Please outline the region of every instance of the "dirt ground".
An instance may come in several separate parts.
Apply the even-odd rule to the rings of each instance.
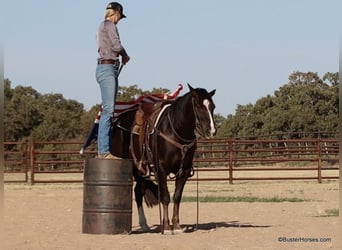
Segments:
[[[94,250],[103,249],[216,249],[314,249],[342,249],[337,247],[339,220],[337,216],[328,216],[330,210],[338,209],[338,199],[339,185],[338,181],[324,181],[320,185],[315,181],[284,181],[280,183],[274,182],[251,181],[247,182],[238,182],[232,185],[225,182],[200,182],[198,190],[200,196],[255,196],[261,198],[274,197],[307,199],[303,202],[214,202],[210,203],[200,202],[198,211],[196,202],[185,202],[181,204],[180,218],[182,226],[186,227],[186,233],[174,235],[161,235],[159,229],[159,208],[145,209],[146,216],[152,232],[144,233],[139,232],[137,213],[133,202],[132,231],[131,235],[100,235],[82,234],[83,184],[38,185],[32,186],[24,184],[5,184],[4,218],[4,250],[24,249],[41,250],[59,249],[63,250],[76,249]],[[185,188],[184,196],[196,196],[197,192],[196,182],[188,182]],[[198,226],[196,231],[197,211],[199,215]]]

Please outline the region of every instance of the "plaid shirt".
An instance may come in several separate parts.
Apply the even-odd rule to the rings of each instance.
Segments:
[[[96,36],[97,36],[97,40],[98,50],[99,55],[98,60],[108,59],[112,59],[114,60],[118,59],[120,54],[126,53],[124,48],[121,43],[120,38],[117,27],[114,23],[108,20],[104,20],[99,26]]]

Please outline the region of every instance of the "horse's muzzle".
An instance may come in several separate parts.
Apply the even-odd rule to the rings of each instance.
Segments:
[[[216,129],[209,129],[204,132],[202,131],[203,132],[198,131],[200,135],[206,139],[209,139],[215,136],[217,131]]]

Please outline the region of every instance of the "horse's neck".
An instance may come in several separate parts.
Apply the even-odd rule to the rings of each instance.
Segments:
[[[186,99],[176,103],[170,107],[169,116],[170,121],[172,124],[175,130],[180,133],[185,132],[185,134],[189,134],[190,132],[194,132],[196,124],[195,119],[195,117],[193,109],[191,96],[187,96]]]

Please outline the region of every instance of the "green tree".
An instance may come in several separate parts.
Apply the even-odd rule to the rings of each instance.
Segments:
[[[338,124],[338,86],[339,82],[338,73],[326,73],[321,80],[317,73],[309,72],[305,73],[301,72],[294,72],[289,77],[289,82],[275,91],[273,96],[269,95],[258,100],[254,105],[250,104],[246,105],[238,105],[235,116],[230,116],[222,123],[220,134],[235,137],[255,136],[276,133],[291,133],[324,131],[337,132]]]
[[[135,100],[138,96],[142,95],[143,91],[136,85],[132,85],[128,87],[123,86],[119,86],[118,90],[117,99],[115,100],[120,101],[131,101]]]
[[[9,90],[10,84],[9,80],[5,86],[5,117],[4,121],[5,133],[5,140],[10,140],[18,141],[24,138],[29,137],[31,132],[33,128],[39,126],[43,119],[43,117],[40,113],[38,109],[38,101],[41,95],[31,87],[27,87],[17,86],[14,90]]]
[[[275,91],[273,95],[268,95],[257,100],[255,104],[242,105],[238,104],[234,115],[230,115],[226,118],[216,113],[214,118],[218,126],[217,136],[234,137],[246,137],[253,138],[260,135],[279,133],[308,132],[326,131],[337,132],[338,127],[339,97],[339,74],[328,72],[321,78],[315,72],[294,72],[289,77],[288,82]],[[88,133],[100,108],[100,104],[95,104],[89,111],[85,111],[82,104],[74,100],[67,100],[60,94],[40,94],[31,87],[18,86],[11,90],[11,81],[7,79],[4,81],[5,115],[4,124],[6,141],[20,141],[32,137],[36,140],[57,140],[84,139]],[[117,101],[131,101],[143,94],[160,93],[164,94],[170,91],[165,88],[155,88],[150,91],[142,90],[136,84],[128,87],[119,86]]]
[[[32,131],[32,136],[41,140],[51,141],[52,140],[65,140],[78,138],[81,131],[80,121],[84,111],[83,104],[73,100],[65,100],[61,94],[47,94],[40,97],[39,107],[39,111],[43,116],[43,120],[41,124]]]

